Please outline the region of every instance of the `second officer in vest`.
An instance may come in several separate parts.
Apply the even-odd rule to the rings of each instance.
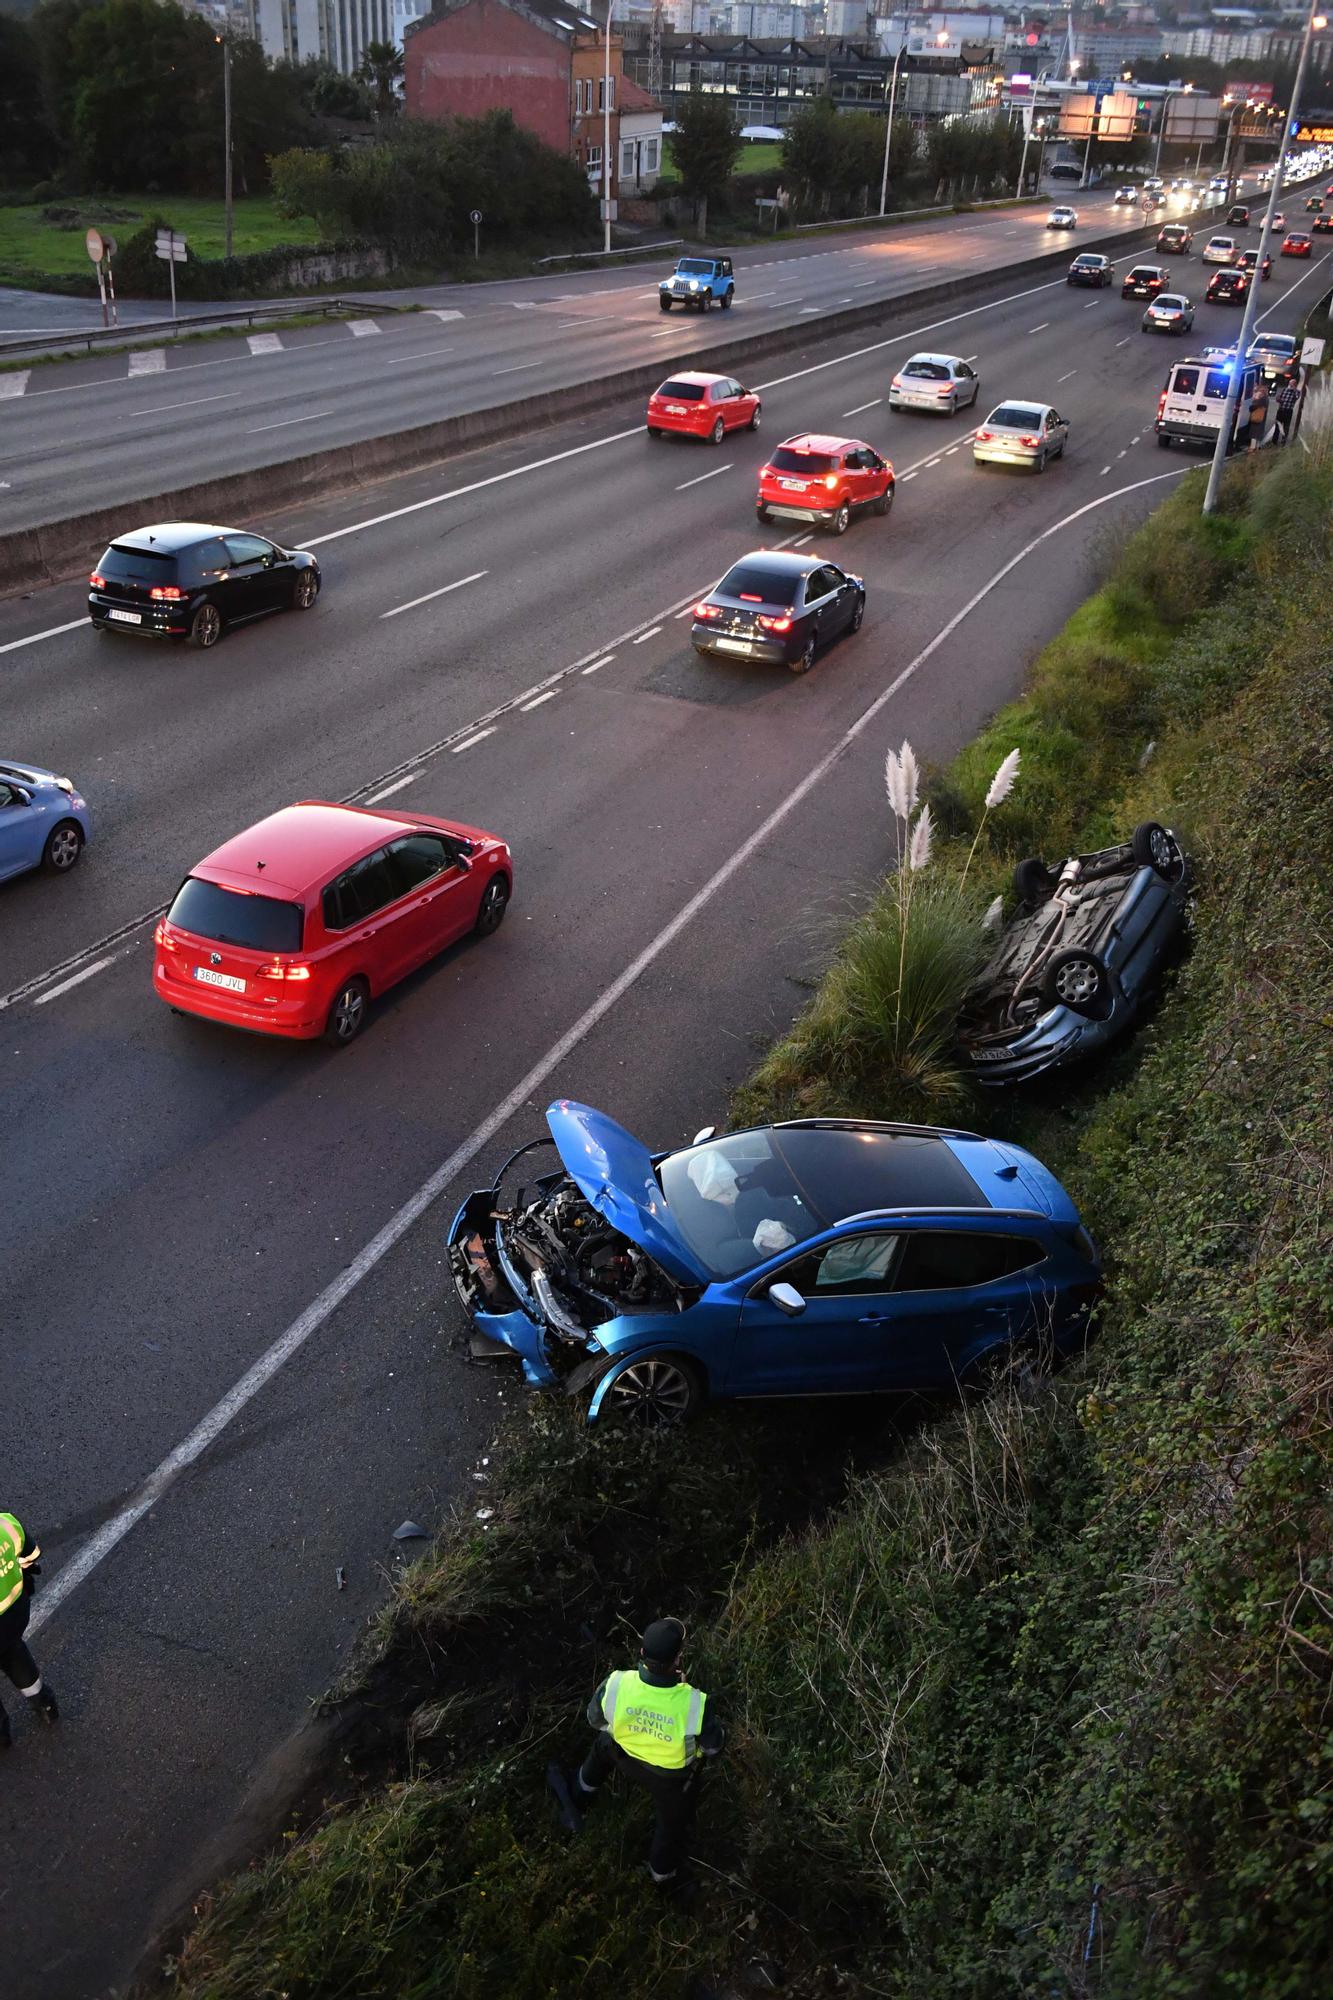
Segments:
[[[665,1888],[678,1878],[684,1858],[684,1847],[697,1801],[699,1775],[704,1760],[717,1756],[723,1747],[726,1731],[708,1709],[708,1697],[684,1679],[680,1662],[687,1632],[680,1619],[663,1617],[644,1630],[638,1667],[611,1673],[597,1690],[588,1706],[588,1721],[599,1733],[571,1788],[576,1804],[585,1808],[613,1770],[621,1769],[651,1796],[657,1817],[648,1865],[654,1882]]]

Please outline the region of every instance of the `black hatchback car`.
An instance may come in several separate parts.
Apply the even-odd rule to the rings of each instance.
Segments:
[[[1209,302],[1242,305],[1250,288],[1252,273],[1246,269],[1232,267],[1217,270],[1210,279],[1205,294],[1205,300]]]
[[[135,530],[111,542],[89,579],[88,607],[94,630],[182,638],[205,650],[215,644],[227,627],[285,608],[310,609],[319,593],[321,578],[316,557],[302,550],[288,550],[255,533],[199,523],[162,523]]]
[[[760,550],[743,557],[694,608],[691,638],[696,653],[743,657],[787,666],[797,674],[809,671],[817,650],[844,631],[857,631],[863,619],[866,596],[864,580],[815,555]]]
[[[1066,281],[1069,286],[1108,287],[1112,281],[1113,272],[1109,257],[1096,253],[1082,253],[1074,259],[1069,268]]]
[[[1165,267],[1149,264],[1141,264],[1133,267],[1123,280],[1121,290],[1122,299],[1152,299],[1160,292],[1170,288],[1170,273]]]

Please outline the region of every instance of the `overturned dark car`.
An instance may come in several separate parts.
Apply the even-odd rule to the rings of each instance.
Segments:
[[[959,1039],[979,1082],[989,1086],[1018,1082],[1100,1050],[1132,1022],[1184,926],[1190,886],[1190,865],[1173,833],[1152,821],[1135,828],[1130,841],[1094,853],[1071,857],[1057,872],[1035,857],[1020,861],[1014,875],[1020,909],[1004,929],[994,954],[966,993],[959,1019]]]

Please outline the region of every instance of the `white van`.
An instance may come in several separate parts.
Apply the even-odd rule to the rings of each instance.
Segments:
[[[1215,448],[1235,367],[1243,368],[1243,377],[1228,451],[1235,451],[1261,441],[1267,425],[1269,396],[1261,368],[1256,363],[1197,358],[1174,363],[1160,396],[1155,426],[1159,446],[1166,449],[1174,442],[1205,444]]]

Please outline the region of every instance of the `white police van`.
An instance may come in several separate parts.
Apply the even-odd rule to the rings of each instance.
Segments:
[[[1227,451],[1237,451],[1261,441],[1267,426],[1269,394],[1261,368],[1252,361],[1241,363],[1235,355],[1192,358],[1174,363],[1159,397],[1155,426],[1159,447],[1168,448],[1175,442],[1201,444],[1215,449],[1235,368],[1242,368],[1242,383]]]

